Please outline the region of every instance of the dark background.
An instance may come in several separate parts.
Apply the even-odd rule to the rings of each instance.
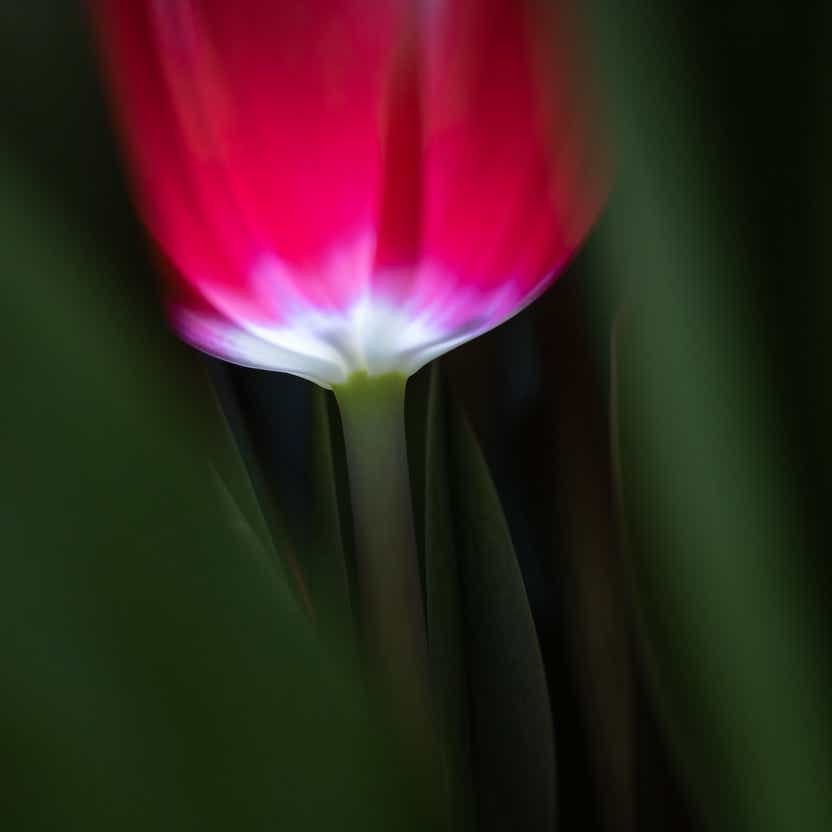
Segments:
[[[810,653],[821,691],[828,666],[828,510],[832,456],[830,441],[830,110],[829,13],[808,5],[767,2],[690,2],[596,4],[591,19],[603,77],[610,79],[610,130],[620,148],[620,175],[607,210],[586,246],[554,288],[516,318],[442,360],[449,390],[465,405],[492,471],[507,515],[543,647],[555,718],[562,829],[700,829],[728,818],[754,818],[733,788],[738,774],[706,697],[698,702],[699,670],[685,665],[685,644],[698,655],[721,646],[689,623],[714,614],[706,601],[677,622],[670,600],[683,569],[655,552],[672,552],[672,521],[657,494],[684,480],[705,503],[688,502],[688,539],[707,540],[709,502],[724,506],[751,489],[769,495],[725,513],[724,550],[711,549],[717,562],[789,563],[775,604],[803,616],[794,641],[768,644],[758,657],[750,640],[748,684],[771,677],[769,718],[792,706],[823,741],[829,717],[805,712],[801,692],[778,694],[791,657]],[[74,400],[87,437],[107,418],[92,397],[54,394],[60,364],[49,353],[75,343],[72,326],[87,327],[77,310],[92,296],[119,305],[110,327],[133,326],[136,355],[143,343],[178,380],[159,383],[159,397],[206,365],[262,489],[295,536],[310,522],[308,461],[310,386],[301,380],[197,360],[167,336],[156,298],[156,274],[128,194],[82,11],[75,3],[32,0],[0,10],[3,189],[30,191],[51,206],[49,215],[100,280],[95,290],[74,291],[71,273],[27,277],[32,250],[56,248],[51,263],[61,265],[61,242],[38,232],[38,214],[10,196],[10,221],[1,232],[8,278],[4,317],[25,323],[6,328],[4,409],[17,451],[3,473],[10,497],[4,510],[50,525],[58,500],[16,484],[33,447],[41,474],[67,461],[49,443],[62,435],[63,402]],[[726,607],[749,612],[726,637],[725,661],[735,663],[731,636],[760,613],[777,612],[756,595],[756,572],[713,578],[726,592]],[[806,813],[788,827],[770,813],[771,828],[819,829],[824,809],[811,810],[811,784],[799,795],[783,780],[783,811],[803,800]],[[43,337],[31,308],[60,305],[62,338]],[[658,435],[677,456],[668,481],[646,443]],[[67,347],[75,376],[60,382],[85,392],[83,348]],[[618,518],[613,444],[620,441],[626,521]],[[6,647],[17,642],[28,618],[8,614],[2,637]],[[783,771],[792,765],[790,742],[771,736],[767,756],[781,754]],[[23,799],[25,774],[10,775],[12,818]],[[714,444],[722,436],[731,450],[754,440],[735,465]],[[92,350],[109,351],[105,332],[83,334]],[[409,385],[410,402],[425,399],[424,372]],[[774,555],[744,530],[757,519]],[[642,366],[668,358],[661,384]],[[624,405],[611,395],[611,378],[620,370]],[[757,765],[753,743],[733,737],[745,749],[750,770]],[[693,418],[711,420],[715,433],[696,434]],[[769,498],[783,510],[782,517],[760,511]],[[15,650],[9,647],[5,673],[15,674]],[[720,367],[734,367],[724,396]],[[703,578],[703,597],[715,597]],[[655,679],[673,677],[667,689]]]

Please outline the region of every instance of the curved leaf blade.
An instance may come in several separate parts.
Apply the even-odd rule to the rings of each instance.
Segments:
[[[551,708],[539,642],[510,533],[488,468],[469,424],[458,407],[453,407],[450,416],[457,525],[460,535],[460,570],[466,627],[466,650],[471,696],[475,776],[480,830],[521,830],[549,832],[556,826],[555,755]]]
[[[452,817],[452,829],[471,830],[474,822],[473,789],[470,754],[469,697],[465,658],[465,625],[448,477],[449,468],[446,417],[439,364],[431,368],[427,413],[424,506],[424,553],[426,616],[436,718],[441,747],[443,775]]]

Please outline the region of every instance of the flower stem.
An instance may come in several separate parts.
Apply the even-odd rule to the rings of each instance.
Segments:
[[[362,627],[371,674],[375,675],[392,715],[402,730],[402,740],[420,754],[427,752],[431,734],[430,703],[426,630],[413,517],[405,435],[404,408],[406,377],[396,372],[371,377],[364,373],[355,373],[344,383],[334,388],[343,424],[355,532]]]

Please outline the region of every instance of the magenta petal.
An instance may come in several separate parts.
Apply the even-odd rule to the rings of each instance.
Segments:
[[[357,369],[413,371],[428,360],[510,316],[551,281],[585,235],[600,205],[604,181],[594,169],[587,121],[573,104],[586,99],[586,86],[574,70],[564,15],[541,22],[537,0],[376,0],[369,14],[367,0],[145,0],[92,0],[147,226],[173,266],[170,295],[174,322],[184,337],[203,349],[241,363],[298,373],[329,386]],[[540,32],[554,24],[563,41],[544,51]]]

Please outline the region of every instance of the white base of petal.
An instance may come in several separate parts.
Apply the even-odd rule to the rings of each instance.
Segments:
[[[466,327],[449,332],[431,326],[426,315],[419,315],[367,295],[345,310],[329,311],[308,307],[294,314],[291,323],[272,327],[249,323],[236,323],[226,319],[181,308],[173,309],[173,325],[184,339],[202,351],[241,365],[291,373],[311,380],[326,388],[342,383],[355,372],[364,371],[371,375],[397,371],[409,376],[433,359],[494,325]]]

